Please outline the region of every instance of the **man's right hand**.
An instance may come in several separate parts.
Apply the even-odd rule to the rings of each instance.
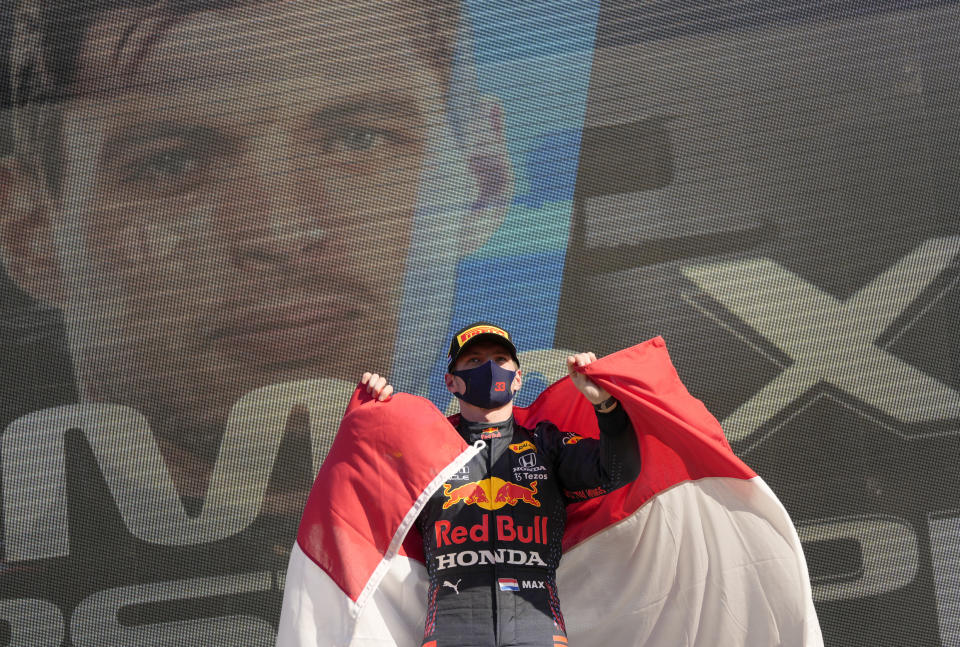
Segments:
[[[374,398],[380,401],[386,401],[393,393],[393,387],[388,383],[386,378],[375,373],[365,372],[361,379],[360,384],[366,387],[367,392]]]

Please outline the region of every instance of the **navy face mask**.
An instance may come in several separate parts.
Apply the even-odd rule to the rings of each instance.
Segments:
[[[455,371],[451,371],[451,375],[462,378],[466,386],[465,392],[461,394],[455,394],[458,398],[468,403],[483,409],[494,409],[506,404],[515,397],[510,385],[517,373],[499,366],[492,359],[481,365],[473,368]]]

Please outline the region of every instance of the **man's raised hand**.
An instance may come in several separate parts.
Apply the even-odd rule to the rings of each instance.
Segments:
[[[379,401],[386,401],[393,393],[394,389],[387,381],[386,377],[370,372],[365,372],[361,379],[360,384],[366,387],[367,393]]]
[[[578,390],[593,404],[599,404],[610,398],[610,393],[595,383],[582,373],[575,371],[575,367],[588,365],[597,359],[593,352],[586,352],[573,355],[567,357],[566,362],[571,379]]]

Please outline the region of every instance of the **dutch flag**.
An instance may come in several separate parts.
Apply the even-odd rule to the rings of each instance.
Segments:
[[[519,586],[517,580],[512,578],[499,578],[498,580],[500,591],[519,591]]]

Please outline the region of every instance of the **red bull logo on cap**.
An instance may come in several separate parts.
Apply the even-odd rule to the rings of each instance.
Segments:
[[[463,484],[453,489],[449,483],[443,485],[443,493],[448,499],[443,505],[443,510],[461,502],[467,505],[476,505],[487,510],[496,510],[507,505],[514,506],[521,502],[540,508],[540,503],[537,499],[537,481],[531,481],[529,487],[506,481],[498,477],[492,477],[484,480]]]

